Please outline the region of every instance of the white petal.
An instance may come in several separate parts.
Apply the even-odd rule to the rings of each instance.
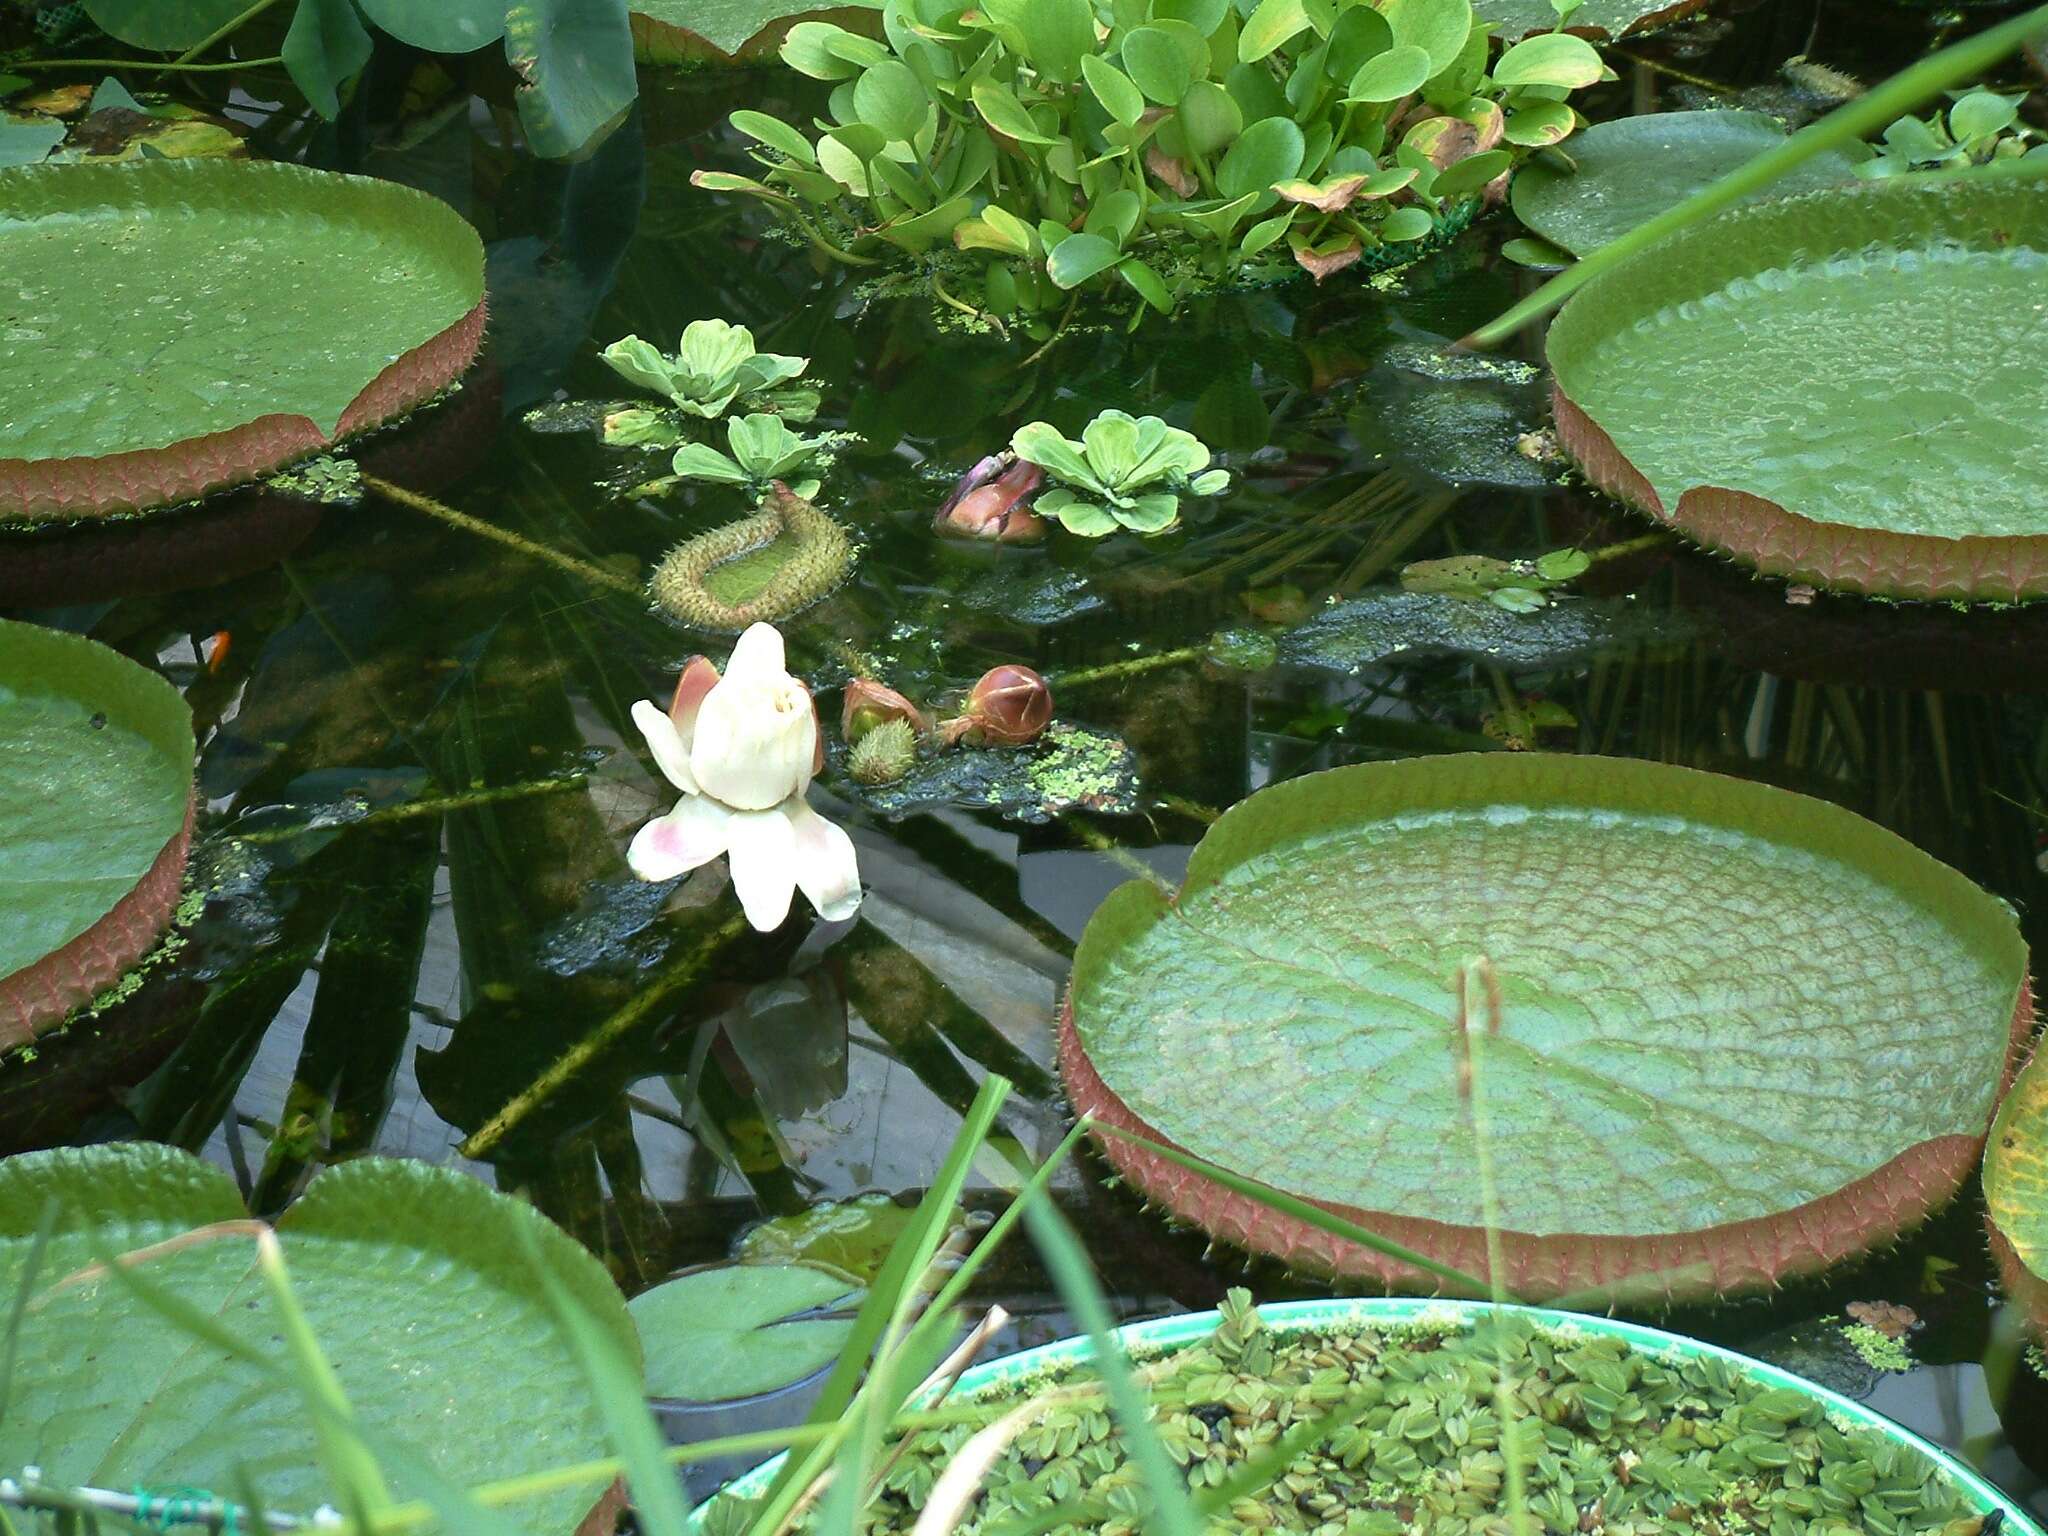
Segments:
[[[691,769],[701,789],[737,810],[761,811],[775,808],[807,782],[813,765],[817,731],[809,695],[784,674],[779,685],[728,675],[707,695],[699,709],[691,752]]]
[[[731,813],[705,796],[686,796],[666,815],[648,822],[635,836],[626,855],[633,874],[646,881],[665,881],[695,869],[726,851]]]
[[[632,705],[631,714],[662,772],[673,785],[687,794],[697,794],[698,784],[691,770],[689,749],[669,714],[651,701],[641,700]]]
[[[783,806],[794,832],[794,859],[796,883],[821,917],[831,922],[851,917],[862,902],[856,852],[850,836],[841,828],[818,814],[799,796]]]
[[[785,681],[788,677],[783,638],[773,625],[758,621],[739,636],[723,675],[728,680],[738,678],[749,688]]]
[[[779,809],[733,813],[728,824],[728,850],[733,883],[748,920],[756,930],[767,932],[778,928],[788,915],[795,889],[795,834],[788,817]]]

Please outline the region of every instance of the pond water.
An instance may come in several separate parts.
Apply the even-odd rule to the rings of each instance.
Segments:
[[[566,168],[505,152],[479,118],[339,162],[428,188],[476,221],[490,246],[491,355],[460,395],[374,445],[372,468],[535,546],[630,577],[681,538],[741,514],[740,494],[711,488],[650,502],[607,493],[624,462],[583,434],[534,432],[521,418],[552,398],[617,393],[593,347],[631,331],[668,344],[692,318],[748,323],[764,349],[808,355],[826,390],[821,424],[859,434],[827,481],[828,504],[865,544],[853,581],[786,627],[795,671],[830,689],[860,664],[922,701],[1014,660],[1050,678],[1060,719],[1118,735],[1135,755],[1135,783],[1092,782],[1093,803],[1044,812],[1045,783],[1020,785],[1014,816],[950,805],[904,814],[820,798],[856,836],[869,896],[854,924],[731,938],[716,883],[643,887],[624,868],[626,835],[667,799],[626,720],[633,699],[664,696],[686,657],[730,642],[688,633],[572,567],[379,499],[296,522],[242,502],[194,518],[175,542],[257,568],[215,585],[152,593],[177,553],[139,545],[106,558],[141,595],[6,613],[95,634],[184,688],[202,729],[202,912],[183,950],[103,1020],[0,1070],[3,1148],[143,1136],[205,1152],[274,1212],[323,1164],[370,1151],[452,1164],[527,1196],[598,1253],[629,1291],[727,1253],[760,1222],[873,1191],[912,1200],[931,1177],[985,1071],[1017,1081],[1001,1130],[1036,1157],[1065,1133],[1051,1030],[1073,943],[1097,902],[1137,871],[1173,879],[1214,814],[1265,784],[1317,768],[1414,754],[1521,747],[1631,755],[1760,779],[1841,803],[1900,833],[2012,903],[2040,943],[2042,774],[2048,767],[2048,613],[1812,601],[1656,539],[1644,522],[1525,455],[1517,438],[1546,424],[1541,380],[1510,360],[1445,368],[1434,354],[1533,284],[1496,255],[1505,219],[1396,275],[1216,297],[1138,329],[1082,324],[1050,346],[945,327],[922,300],[865,301],[856,272],[816,269],[752,208],[690,188],[692,170],[742,165],[722,119],[741,104],[795,116],[778,74],[649,76],[637,113],[591,160]],[[1953,1449],[2048,1518],[2048,1396],[2003,1327],[1976,1187],[1896,1251],[1774,1298],[1665,1320],[1820,1376]],[[1019,549],[940,544],[929,521],[950,480],[1034,416],[1071,430],[1103,407],[1158,412],[1223,450],[1238,488],[1170,537]],[[1126,1318],[1211,1306],[1240,1282],[1273,1299],[1319,1287],[1170,1229],[1083,1157],[1058,1188]],[[1631,52],[1706,79],[1766,83],[1798,51],[1878,76],[1948,24],[1918,8],[1780,4]],[[1397,587],[1405,562],[1466,552],[1521,558],[1569,545],[1606,552],[1571,600],[1533,616]],[[1020,1245],[977,1286],[1027,1344],[1072,1331],[1046,1278]],[[1851,1304],[1910,1308],[1912,1370],[1879,1370],[1841,1332]],[[1645,66],[1608,92],[1604,112],[1689,103],[1684,84]],[[1275,663],[1244,632],[1292,629]]]

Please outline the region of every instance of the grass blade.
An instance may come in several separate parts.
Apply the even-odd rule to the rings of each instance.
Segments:
[[[1490,1293],[1487,1281],[1399,1244],[1308,1202],[1168,1145],[1100,1121],[1088,1121],[1088,1127],[1144,1147],[1158,1155],[1279,1212],[1461,1286],[1478,1296]]]
[[[1560,306],[1569,295],[1664,236],[1710,216],[1760,190],[1814,156],[1867,137],[1951,86],[1981,75],[2048,26],[2048,4],[1954,44],[1905,69],[1663,213],[1617,238],[1545,283],[1537,291],[1461,341],[1460,346],[1490,347]]]

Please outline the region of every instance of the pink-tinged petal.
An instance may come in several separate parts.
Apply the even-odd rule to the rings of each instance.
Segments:
[[[671,717],[651,701],[641,700],[633,704],[631,713],[660,769],[669,782],[686,794],[698,793],[698,783],[690,767],[688,746]]]
[[[772,624],[757,622],[744,631],[736,643],[725,672],[725,680],[736,683],[743,691],[785,681],[788,677],[783,638]]]
[[[686,796],[666,815],[650,821],[634,836],[627,855],[629,866],[637,877],[650,882],[668,880],[695,869],[726,852],[732,813],[704,796]]]
[[[693,741],[698,710],[704,698],[720,680],[719,669],[704,656],[694,656],[686,665],[679,679],[676,691],[669,708],[669,717],[674,723],[686,750]]]
[[[846,831],[818,814],[801,798],[794,798],[784,808],[794,834],[795,883],[824,920],[836,921],[851,917],[861,905],[862,895],[855,846]]]
[[[795,831],[780,807],[767,811],[733,813],[727,827],[729,861],[734,888],[752,928],[766,933],[780,927],[788,915],[796,885]]]

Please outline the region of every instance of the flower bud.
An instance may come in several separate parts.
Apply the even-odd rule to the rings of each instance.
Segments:
[[[845,686],[842,714],[842,735],[849,746],[856,745],[877,727],[891,721],[904,721],[915,737],[921,738],[930,733],[930,723],[926,716],[902,694],[870,679],[857,677]]]
[[[862,736],[849,755],[847,767],[851,777],[863,784],[874,786],[897,782],[907,774],[917,760],[917,737],[909,723],[900,717],[884,720]]]
[[[1000,453],[983,459],[962,477],[936,514],[934,528],[941,533],[1001,542],[1034,542],[1046,536],[1047,523],[1026,505],[1039,488],[1044,474],[1039,466]]]
[[[1007,664],[990,669],[974,686],[967,701],[966,716],[970,723],[969,734],[989,743],[1019,747],[1035,740],[1053,719],[1053,700],[1048,684],[1036,671],[1019,665]]]

